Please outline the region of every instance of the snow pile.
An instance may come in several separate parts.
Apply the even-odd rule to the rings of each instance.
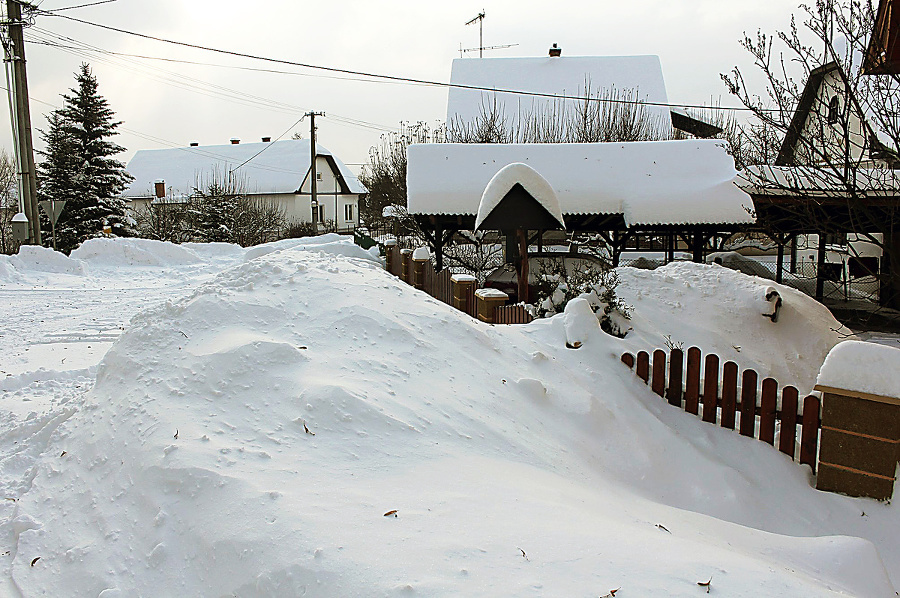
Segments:
[[[76,259],[72,259],[61,253],[45,247],[29,245],[22,245],[19,250],[18,254],[10,256],[0,256],[0,259],[16,270],[22,271],[27,270],[57,274],[64,274],[83,275],[87,273],[86,264]]]
[[[633,351],[665,348],[667,343],[687,349],[695,345],[705,353],[716,353],[722,363],[729,360],[736,362],[741,368],[753,368],[762,378],[773,377],[781,386],[792,384],[802,393],[812,392],[820,366],[831,348],[849,334],[824,306],[795,289],[774,283],[770,280],[748,276],[724,267],[683,262],[675,262],[652,271],[627,267],[617,269],[620,284],[615,290],[624,302],[635,308],[630,324],[634,329],[624,340]],[[769,289],[776,289],[783,300],[777,323],[764,316],[772,313],[772,305],[765,298]]]
[[[516,184],[520,184],[560,225],[565,230],[565,224],[558,198],[547,180],[531,167],[522,163],[512,163],[501,168],[490,180],[484,190],[478,207],[475,225],[476,230],[480,229],[482,223],[499,204]]]
[[[844,341],[835,346],[828,354],[818,375],[817,386],[833,389],[839,389],[900,399],[900,349],[861,341]]]
[[[11,582],[24,596],[53,595],[429,595],[603,595],[622,587],[621,595],[695,596],[712,577],[712,591],[731,596],[810,596],[886,596],[895,592],[888,574],[900,578],[897,513],[893,507],[814,491],[804,470],[764,444],[709,425],[660,401],[617,359],[628,343],[604,334],[587,305],[527,326],[487,326],[390,277],[368,254],[353,256],[341,241],[285,243],[237,264],[185,297],[160,303],[137,315],[103,360],[92,392],[14,427],[0,428],[0,480],[9,480],[0,531],[10,548]],[[730,309],[734,327],[753,321],[774,325],[754,310],[760,301],[740,274],[694,266],[642,281],[647,289],[669,291],[671,302],[691,295],[691,288],[710,291],[705,304],[723,303],[700,316],[683,309],[676,332]],[[634,313],[644,312],[640,334],[663,327],[676,307],[642,295]],[[805,312],[787,289],[782,326]],[[565,347],[572,339],[582,343],[577,351]],[[627,285],[637,288],[639,270]],[[807,341],[818,332],[799,332]]]
[[[194,251],[185,246],[154,240],[137,238],[124,240],[109,238],[98,238],[87,241],[71,253],[70,258],[74,260],[83,260],[87,262],[97,262],[106,265],[146,265],[151,266],[174,265],[184,265],[200,263],[201,259]]]

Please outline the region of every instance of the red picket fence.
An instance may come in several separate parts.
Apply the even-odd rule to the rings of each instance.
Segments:
[[[778,399],[778,382],[771,378],[766,378],[758,386],[758,375],[753,369],[746,369],[740,376],[737,364],[728,360],[722,368],[720,381],[719,357],[709,353],[703,361],[700,348],[692,347],[687,350],[687,361],[682,350],[674,349],[668,354],[662,349],[654,350],[653,355],[641,350],[636,357],[629,353],[623,354],[621,360],[658,394],[671,404],[700,417],[706,422],[716,424],[717,414],[719,426],[734,430],[736,425],[736,415],[740,414],[739,433],[745,436],[753,437],[774,446],[776,422],[781,422],[777,449],[797,460],[795,449],[798,425],[800,426],[799,463],[810,465],[814,473],[816,468],[820,419],[820,399],[815,396],[806,396],[798,416],[798,390],[792,386],[782,388],[780,405]],[[757,417],[760,425],[756,430]]]
[[[500,324],[526,324],[531,322],[534,318],[527,311],[523,305],[509,305],[495,308],[494,315],[495,323]]]

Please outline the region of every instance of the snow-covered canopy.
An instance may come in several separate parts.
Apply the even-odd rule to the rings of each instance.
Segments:
[[[589,94],[596,97],[597,93],[631,93],[633,98],[664,104],[668,102],[659,57],[650,55],[640,56],[598,56],[455,59],[451,66],[451,84],[489,88],[501,91],[492,92],[454,87],[450,88],[448,98],[447,123],[471,122],[496,103],[506,117],[510,118],[544,112],[552,106],[555,98],[509,93],[503,91],[528,92],[566,97],[581,97]],[[658,121],[665,131],[672,126],[667,106],[646,106],[645,114]]]
[[[531,167],[522,163],[514,163],[501,168],[492,178],[484,190],[478,208],[475,227],[477,231],[485,219],[498,205],[515,185],[520,184],[565,230],[565,225],[558,198],[549,183],[536,171]]]
[[[153,195],[154,182],[162,179],[175,195],[190,194],[200,181],[204,183],[213,177],[224,178],[233,168],[246,193],[260,194],[296,193],[307,177],[310,165],[310,142],[305,140],[283,140],[267,143],[249,143],[186,147],[171,149],[139,150],[128,164],[127,170],[134,178],[123,196],[127,198],[144,198]],[[343,191],[352,194],[366,194],[366,190],[351,171],[326,148],[317,144],[317,156],[333,162],[339,179],[343,178]]]
[[[524,163],[540,173],[556,194],[563,214],[623,214],[627,225],[744,224],[753,222],[751,198],[734,184],[736,173],[733,160],[720,140],[687,140],[652,142],[572,144],[413,144],[408,149],[408,211],[412,214],[447,215],[476,215],[484,189],[498,171],[511,163]]]
[[[802,194],[806,196],[834,196],[846,192],[840,168],[823,167],[755,165],[750,166],[738,173],[736,182],[746,193],[770,195],[785,195]],[[880,168],[866,169],[855,169],[855,189],[873,195],[895,196],[900,194],[900,175],[894,170]]]
[[[844,341],[832,348],[821,367],[816,383],[816,388],[821,390],[836,389],[895,399],[900,403],[900,349],[861,341]]]

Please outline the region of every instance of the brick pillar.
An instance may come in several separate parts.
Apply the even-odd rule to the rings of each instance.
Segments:
[[[417,289],[421,290],[425,290],[425,264],[429,262],[429,258],[423,259],[418,259],[414,258],[411,260],[412,266],[412,280],[411,284]]]
[[[395,253],[398,251],[397,243],[396,239],[389,239],[384,242],[385,252],[385,269],[392,274],[399,275],[399,273],[392,271]]]
[[[496,307],[504,305],[508,300],[508,295],[500,290],[487,288],[477,289],[475,293],[478,319],[487,323],[494,323],[494,311]]]
[[[412,249],[400,249],[401,261],[401,270],[400,277],[404,282],[411,283],[411,259]]]
[[[476,284],[476,277],[465,274],[454,274],[451,278],[452,307],[469,314],[472,310],[472,306],[468,305],[469,298]]]
[[[900,445],[900,399],[820,386],[815,389],[824,391],[821,438],[816,489],[841,493],[858,497],[867,497],[883,500],[890,499],[892,495]]]

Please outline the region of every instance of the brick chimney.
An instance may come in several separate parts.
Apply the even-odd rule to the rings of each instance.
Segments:
[[[560,57],[561,55],[562,49],[558,47],[557,43],[553,43],[551,48],[549,50],[549,56],[552,57]]]
[[[240,139],[238,138],[231,138],[230,140],[231,144],[236,145],[240,143]]]
[[[267,143],[271,142],[271,137],[267,136],[261,138],[263,143]]]
[[[199,142],[193,141],[194,142],[190,142],[189,146],[192,147],[197,147],[199,146]]]
[[[155,192],[155,196],[158,198],[164,198],[166,194],[165,189],[165,180],[158,180],[154,182]]]

